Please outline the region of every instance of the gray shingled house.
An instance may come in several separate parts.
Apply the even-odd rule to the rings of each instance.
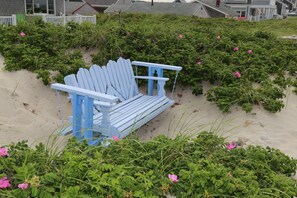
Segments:
[[[220,17],[225,18],[232,17],[236,17],[237,13],[229,8],[219,9],[203,3],[202,2],[186,3],[181,3],[181,1],[178,1],[170,3],[166,3],[154,2],[152,6],[150,2],[145,2],[137,1],[133,2],[130,0],[119,0],[114,4],[113,4],[103,12],[108,13],[130,12],[137,13],[141,13],[164,14],[170,14],[190,16],[195,16],[203,18],[209,18]]]
[[[218,0],[195,0],[191,2],[194,3],[200,3],[204,5],[208,13],[211,18],[221,18],[223,17],[228,18],[237,17],[238,15],[238,13],[234,10],[227,6],[226,5],[224,1]]]
[[[223,5],[228,7],[232,9],[237,12],[239,17],[244,18],[248,20],[255,21],[257,21],[265,19],[270,19],[272,18],[276,11],[276,0],[224,0]],[[207,3],[213,3],[217,0],[198,0]]]
[[[93,15],[99,13],[97,12],[102,12],[112,4],[116,2],[116,0],[0,0],[0,16],[10,16],[13,14],[43,14],[62,15],[65,11],[66,15],[69,15],[79,14],[84,15]]]
[[[49,14],[58,15],[64,11],[64,5],[63,0],[0,0],[0,16],[9,16],[13,14]]]
[[[100,13],[101,13],[112,4],[116,2],[116,0],[66,0],[66,15],[72,15],[76,14],[85,15],[94,15]]]

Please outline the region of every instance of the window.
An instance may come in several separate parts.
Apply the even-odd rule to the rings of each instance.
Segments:
[[[33,1],[34,3],[34,13],[47,13],[47,0],[35,0]]]
[[[55,14],[55,0],[26,0],[26,13],[29,14],[43,13],[46,14]]]
[[[54,14],[55,13],[54,10],[54,0],[48,0],[48,14]]]
[[[246,11],[235,11],[238,13],[238,17],[246,17]]]
[[[246,15],[246,11],[241,11],[241,17],[245,17]]]
[[[27,0],[26,3],[26,13],[29,14],[33,14],[33,0]]]

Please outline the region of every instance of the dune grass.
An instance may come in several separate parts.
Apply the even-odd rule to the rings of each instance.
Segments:
[[[276,34],[278,37],[285,36],[297,35],[297,30],[296,26],[297,22],[297,17],[290,17],[283,20],[271,20],[263,21],[259,23],[259,29],[261,28],[262,30],[272,32]]]

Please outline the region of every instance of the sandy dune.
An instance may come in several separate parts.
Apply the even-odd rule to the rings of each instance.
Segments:
[[[223,135],[231,141],[235,141],[239,140],[247,144],[256,144],[264,146],[276,147],[287,154],[292,157],[297,158],[297,96],[290,91],[285,101],[286,107],[279,113],[273,114],[266,111],[260,107],[255,107],[252,113],[247,114],[237,107],[233,107],[231,114],[222,114],[214,104],[207,102],[205,96],[193,96],[190,90],[178,88],[175,92],[174,97],[178,104],[164,112],[152,121],[143,127],[136,133],[140,138],[145,140],[160,134],[167,134],[172,137],[178,133],[189,134],[194,134],[202,130],[211,130],[220,135]],[[3,56],[0,57],[0,145],[3,145],[25,139],[34,144],[41,141],[45,142],[52,133],[57,133],[62,123],[61,118],[67,119],[67,117],[71,111],[65,95],[61,95],[61,101],[63,113],[59,112],[58,101],[55,91],[51,90],[48,86],[44,86],[40,80],[36,79],[36,75],[26,71],[10,72],[4,71],[3,66]]]
[[[41,81],[37,79],[35,74],[25,71],[10,72],[4,71],[3,61],[3,57],[0,55],[0,122],[0,145],[3,145],[22,140],[28,140],[30,144],[35,144],[41,141],[44,142],[49,138],[50,134],[56,133],[57,130],[61,124],[61,113],[59,113],[57,98],[54,91],[48,87],[43,85]],[[61,97],[64,110],[69,112],[67,101],[65,96]]]

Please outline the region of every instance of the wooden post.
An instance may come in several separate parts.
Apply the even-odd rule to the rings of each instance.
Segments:
[[[153,92],[154,84],[153,80],[148,80],[148,94],[149,96],[153,96]],[[149,76],[153,77],[155,72],[155,68],[153,67],[149,67],[148,70],[148,76]]]
[[[164,68],[158,68],[157,71],[158,77],[163,77],[163,72],[164,74],[163,69]],[[160,86],[162,86],[162,82],[160,82],[160,79],[157,84],[157,92],[159,97],[160,95],[158,94],[162,93],[160,91]],[[164,88],[165,83],[163,80],[163,88]],[[164,89],[163,89],[164,95],[162,94],[163,97],[165,94],[165,93]]]
[[[110,137],[111,137],[111,130],[110,132],[111,128],[110,115],[110,107],[102,106],[101,107],[102,119],[100,129],[99,133],[100,131],[101,133]]]
[[[164,91],[165,81],[163,80],[158,80],[157,87],[158,85],[157,95],[160,96],[165,96],[165,89]]]
[[[84,99],[84,106],[85,110],[84,115],[84,127],[83,125],[84,133],[84,138],[87,139],[88,144],[91,145],[93,140],[93,111],[94,99],[87,96],[85,96]]]
[[[73,135],[80,141],[81,141],[82,135],[82,103],[83,97],[79,95],[75,94],[77,93],[72,93],[72,102],[73,118],[72,122],[73,130]]]
[[[17,19],[16,15],[12,15],[12,25],[16,26],[17,24]]]

